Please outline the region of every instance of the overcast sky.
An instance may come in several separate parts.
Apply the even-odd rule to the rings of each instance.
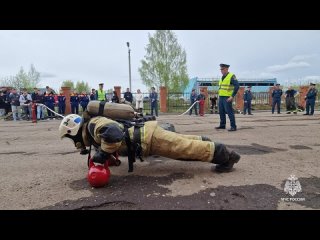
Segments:
[[[128,52],[126,42],[130,42],[132,78],[132,89],[134,93],[139,88],[143,91],[148,90],[141,82],[138,69],[145,54],[145,48],[148,42],[148,33],[152,34],[156,31],[137,30],[123,31],[107,30],[95,31],[91,30],[87,31],[83,30],[79,31],[70,30],[56,31],[52,30],[44,31],[10,31],[0,30],[0,78],[17,74],[21,66],[28,72],[32,63],[41,74],[40,88],[48,85],[58,90],[64,80],[84,81],[89,83],[90,87],[97,88],[100,82],[105,82],[105,89],[113,88],[116,84],[126,89],[129,85],[129,75]],[[231,65],[229,71],[233,72],[238,78],[266,78],[275,77],[282,85],[290,82],[294,84],[303,81],[320,81],[320,31],[283,31],[277,30],[271,31],[261,30],[257,31],[231,30],[226,31],[214,30],[181,30],[175,31],[180,45],[186,50],[188,73],[190,78],[194,77],[207,78],[220,76],[219,63],[226,63]]]

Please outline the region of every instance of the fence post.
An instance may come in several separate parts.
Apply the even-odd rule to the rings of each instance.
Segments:
[[[239,110],[243,111],[244,107],[244,102],[243,98],[245,87],[240,87],[235,97],[236,99],[236,109]]]
[[[309,86],[300,86],[299,91],[300,94],[299,99],[300,101],[299,102],[300,106],[305,107],[306,102],[305,97],[306,96],[309,89]]]
[[[114,91],[116,92],[119,99],[120,101],[121,97],[121,86],[114,86]]]
[[[37,123],[37,107],[36,103],[32,103],[31,109],[32,111],[30,112],[32,112],[31,116],[32,120],[32,123]]]
[[[70,95],[71,88],[69,87],[61,87],[62,90],[64,95],[66,98],[66,104],[65,113],[66,115],[71,113]]]
[[[269,90],[269,105],[272,106],[272,93],[274,89],[274,87],[270,87]]]
[[[161,86],[160,89],[160,112],[166,113],[167,111],[167,88],[165,86]]]

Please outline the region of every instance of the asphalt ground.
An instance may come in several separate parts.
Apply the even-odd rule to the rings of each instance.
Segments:
[[[111,177],[108,185],[99,189],[92,188],[86,180],[87,168],[86,156],[81,156],[69,139],[60,140],[57,129],[61,121],[55,120],[41,121],[35,124],[27,121],[16,122],[0,120],[0,209],[123,209],[128,210],[151,209],[291,209],[320,209],[320,165],[319,161],[320,151],[320,115],[318,111],[314,116],[303,116],[301,112],[296,115],[290,114],[272,114],[268,112],[254,112],[254,116],[236,114],[238,131],[217,130],[213,128],[219,125],[219,115],[209,113],[203,117],[194,116],[162,115],[158,117],[158,123],[173,123],[177,132],[186,134],[205,135],[215,141],[224,143],[242,155],[232,172],[219,174],[211,170],[212,164],[193,161],[182,161],[169,159],[158,156],[150,156],[143,162],[137,161],[134,166],[134,173],[128,173],[127,158],[121,158],[122,164],[118,167],[111,167]],[[295,176],[301,187],[301,191],[291,196],[283,190],[291,174]],[[227,117],[227,128],[231,127]]]

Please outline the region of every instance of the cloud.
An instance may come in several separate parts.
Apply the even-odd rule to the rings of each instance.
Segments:
[[[51,73],[41,72],[40,73],[41,78],[54,78],[58,76],[56,75]]]
[[[265,69],[269,72],[278,72],[285,71],[291,69],[300,68],[309,67],[310,65],[310,64],[306,62],[301,61],[299,62],[291,62],[281,65],[275,65],[269,66]]]
[[[303,55],[297,55],[290,59],[288,63],[280,65],[274,65],[266,67],[266,71],[271,72],[278,72],[285,71],[290,69],[301,68],[310,67],[311,65],[305,60],[309,60],[313,58],[317,57],[317,54],[307,54]]]
[[[317,56],[317,54],[310,54],[308,55],[297,55],[293,57],[290,61],[291,62],[298,62],[305,61],[305,60],[313,58]]]

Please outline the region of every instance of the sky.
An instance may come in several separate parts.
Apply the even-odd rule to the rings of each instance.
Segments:
[[[127,41],[130,43],[131,75],[132,92],[136,92],[138,88],[145,92],[149,90],[142,82],[138,70],[146,53],[145,49],[148,43],[148,34],[154,35],[156,30],[9,30],[0,30],[0,78],[16,75],[21,67],[28,71],[32,63],[40,74],[40,87],[50,86],[57,91],[64,80],[83,81],[88,82],[90,87],[97,88],[100,82],[104,82],[104,89],[109,89],[120,85],[124,91],[129,85],[129,66]],[[176,35],[178,42],[187,53],[187,67],[189,77],[209,78],[222,76],[219,69],[219,63],[225,63],[230,65],[229,71],[235,74],[238,79],[245,78],[276,78],[279,83],[287,85],[305,82],[320,82],[320,30],[314,30],[189,30],[172,30]]]

